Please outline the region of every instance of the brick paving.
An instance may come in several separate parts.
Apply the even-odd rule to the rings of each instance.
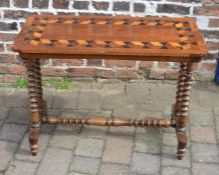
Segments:
[[[196,83],[194,86],[191,110],[191,116],[189,120],[188,130],[190,130],[189,137],[189,148],[186,155],[185,160],[179,162],[176,158],[176,137],[173,129],[136,128],[132,127],[118,127],[72,126],[68,127],[44,125],[42,129],[39,144],[39,151],[37,157],[30,157],[27,131],[28,127],[29,115],[26,107],[27,103],[27,94],[26,90],[10,89],[0,89],[0,168],[0,175],[57,175],[150,175],[173,175],[177,174],[182,175],[204,175],[208,174],[215,175],[219,174],[219,87],[211,83]],[[113,116],[126,117],[155,117],[160,118],[169,116],[171,110],[170,106],[174,101],[175,84],[171,82],[151,81],[149,82],[138,82],[119,84],[80,83],[68,90],[64,90],[46,89],[49,108],[49,114],[65,116],[103,116],[108,117]]]

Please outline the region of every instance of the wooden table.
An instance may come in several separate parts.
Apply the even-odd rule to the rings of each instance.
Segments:
[[[17,51],[25,64],[27,69],[28,83],[29,100],[31,115],[31,124],[29,136],[30,146],[32,155],[36,155],[41,123],[46,122],[50,124],[90,125],[105,126],[110,126],[171,127],[175,128],[178,141],[177,153],[178,159],[183,159],[187,146],[186,123],[188,115],[192,81],[192,66],[194,62],[199,62],[202,56],[207,54],[207,49],[198,29],[193,19],[189,18],[180,18],[128,17],[120,16],[116,17],[106,16],[62,16],[40,15],[35,15],[27,18],[25,23],[13,46],[13,51]],[[172,114],[170,119],[153,119],[135,118],[131,119],[109,118],[94,117],[90,118],[63,118],[52,116],[48,116],[46,112],[46,103],[43,99],[42,84],[40,69],[40,59],[47,59],[54,58],[63,59],[67,58],[76,59],[80,59],[84,58],[91,59],[109,59],[130,60],[157,61],[180,62],[179,75],[176,96],[176,102],[173,106]]]

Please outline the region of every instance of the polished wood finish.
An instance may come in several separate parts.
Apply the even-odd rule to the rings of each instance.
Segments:
[[[171,107],[173,108],[172,111],[172,117],[174,120],[176,116],[180,111],[181,104],[183,93],[184,88],[183,90],[184,85],[186,70],[186,63],[181,62],[179,72],[179,74],[177,86],[176,99],[176,103]]]
[[[192,75],[192,63],[200,61],[202,55],[207,54],[207,49],[199,31],[193,19],[189,18],[169,18],[165,17],[161,18],[149,17],[129,17],[123,16],[119,17],[105,16],[69,16],[33,15],[28,18],[16,40],[12,50],[19,52],[20,56],[23,60],[27,69],[29,101],[31,114],[31,123],[29,137],[31,151],[32,155],[36,155],[41,123],[72,125],[120,126],[149,127],[175,127],[178,142],[177,151],[178,159],[183,159],[187,146],[186,124],[188,116],[190,95],[191,95]],[[43,94],[41,73],[40,66],[40,59],[46,59],[53,58],[64,59],[68,58],[77,59],[108,59],[131,60],[161,61],[176,62],[180,62],[179,76],[177,85],[176,102],[173,106],[171,119],[147,119],[141,118],[131,119],[94,117],[84,118],[61,118],[57,116],[47,116],[47,110],[46,101],[43,100]]]
[[[164,119],[137,119],[139,118],[133,119],[114,118],[95,117],[83,118],[75,118],[77,117],[71,118],[63,118],[52,116],[48,116],[47,121],[50,124],[76,125],[86,125],[105,126],[132,126],[139,127],[137,126],[144,127],[146,126],[151,127],[175,127],[175,122],[174,120]]]
[[[192,80],[192,67],[193,67],[191,63],[187,63],[185,70],[182,74],[184,74],[183,80],[184,79],[182,90],[180,106],[179,109],[180,111],[176,113],[176,130],[178,141],[178,146],[177,151],[178,159],[183,159],[187,146],[186,124],[187,122],[189,108],[189,104],[191,93],[191,85],[193,84]]]
[[[57,54],[63,58],[67,55],[71,57],[74,55],[78,55],[88,57],[101,55],[102,59],[105,56],[115,57],[121,56],[121,58],[127,56],[131,59],[136,59],[136,57],[144,60],[148,60],[149,56],[170,57],[182,57],[176,61],[196,61],[203,55],[207,53],[206,47],[198,29],[192,18],[169,18],[165,17],[161,18],[149,17],[132,17],[92,16],[63,16],[41,15],[35,15],[28,18],[16,40],[13,50],[19,52],[22,57],[31,58],[36,54],[41,54],[42,58],[46,57],[57,58]]]
[[[61,54],[40,54],[23,53],[19,53],[20,57],[23,58],[33,59],[34,58],[48,59],[52,58],[63,59],[103,59],[103,57],[106,61],[106,59],[115,60],[131,60],[150,61],[156,61],[175,62],[182,62],[180,61],[187,62],[199,62],[201,58],[202,57],[192,57],[194,58],[186,57],[178,57],[158,56],[159,55],[157,52],[157,56],[147,56],[149,57],[141,56],[135,56],[135,57],[127,55],[128,56],[120,55],[122,56],[116,55],[83,55],[77,54],[79,55]]]
[[[40,113],[41,110],[40,107],[42,101],[38,99],[42,98],[42,92],[41,94],[42,89],[40,88],[41,84],[40,85],[39,76],[42,74],[39,74],[40,69],[39,68],[38,60],[32,59],[27,59],[29,60],[23,59],[25,65],[27,70],[28,84],[29,101],[31,114],[31,120],[32,122],[30,127],[29,138],[31,152],[34,157],[37,153],[37,148],[40,131],[41,123],[41,119],[42,115]]]
[[[189,102],[191,94],[192,77],[192,64],[190,63],[181,63],[179,73],[178,83],[176,97],[176,102],[173,106],[172,115],[172,119],[176,121],[176,132],[178,141],[177,154],[179,160],[183,159],[187,146],[187,145],[186,124],[188,116],[189,106]]]
[[[41,71],[40,64],[40,60],[38,59],[34,59],[35,71],[35,81],[37,94],[37,98],[38,106],[41,112],[43,111],[43,101],[42,96],[43,98],[42,84]]]

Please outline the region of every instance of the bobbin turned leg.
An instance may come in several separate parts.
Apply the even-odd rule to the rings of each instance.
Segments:
[[[47,105],[45,100],[43,100],[43,96],[42,81],[41,70],[40,65],[40,61],[39,59],[35,59],[34,61],[35,71],[35,82],[37,94],[37,101],[39,109],[40,112],[43,118],[43,120],[47,120],[45,119],[47,115]]]
[[[186,69],[186,63],[184,63],[182,62],[180,66],[178,81],[177,86],[176,99],[176,103],[172,105],[172,110],[171,119],[174,120],[176,119],[177,114],[179,114],[180,110],[180,109],[182,98],[183,89],[185,77]]]
[[[188,116],[189,108],[189,102],[191,93],[192,77],[192,65],[193,64],[189,63],[185,66],[185,71],[182,71],[181,74],[182,83],[182,87],[180,86],[182,89],[180,97],[179,107],[177,108],[176,117],[176,131],[178,142],[177,153],[178,159],[182,160],[184,158],[187,147],[187,143],[186,124]]]
[[[31,152],[34,157],[37,154],[38,138],[39,140],[41,122],[41,118],[39,106],[38,97],[37,86],[38,83],[36,79],[37,75],[36,77],[37,72],[36,69],[37,66],[34,59],[27,59],[29,60],[25,60],[24,59],[27,70],[28,84],[29,102],[31,114],[31,124],[29,134],[29,139]]]

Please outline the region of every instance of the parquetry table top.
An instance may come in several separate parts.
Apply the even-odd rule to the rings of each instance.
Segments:
[[[189,18],[169,18],[165,17],[161,18],[147,17],[133,17],[121,16],[117,17],[107,16],[66,16],[44,15],[35,15],[27,18],[26,22],[16,40],[13,50],[21,53],[36,54],[50,54],[54,55],[58,54],[73,55],[107,55],[136,56],[146,56],[187,57],[198,57],[207,54],[207,48],[193,19]]]

